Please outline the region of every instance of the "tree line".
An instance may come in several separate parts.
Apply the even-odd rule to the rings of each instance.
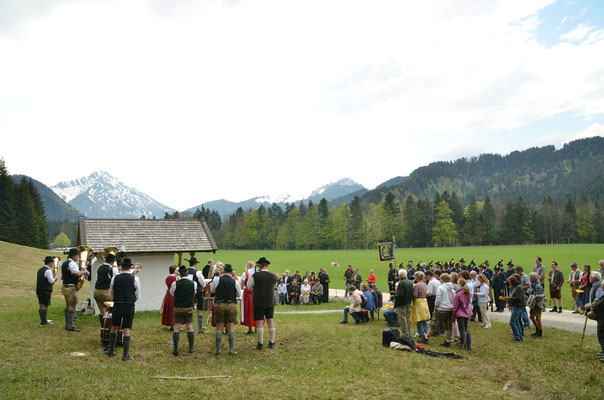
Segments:
[[[364,249],[374,247],[376,242],[395,240],[399,247],[409,247],[565,243],[604,243],[604,215],[597,201],[592,203],[586,196],[577,206],[570,197],[564,205],[556,204],[549,195],[537,206],[530,208],[520,196],[503,204],[494,204],[488,195],[481,202],[472,197],[464,208],[455,192],[450,193],[446,191],[441,194],[437,192],[433,199],[416,197],[409,194],[402,203],[392,193],[388,193],[379,204],[367,203],[356,197],[348,204],[330,207],[324,198],[317,205],[312,202],[289,203],[283,208],[276,204],[244,211],[241,207],[220,225],[214,217],[211,230],[220,248],[233,249]],[[212,211],[204,210],[200,215],[211,215]]]
[[[19,183],[15,182],[8,173],[4,160],[0,158],[0,240],[12,243],[44,249],[49,248],[49,241],[47,229],[47,223],[44,205],[38,192],[31,179],[22,178]]]

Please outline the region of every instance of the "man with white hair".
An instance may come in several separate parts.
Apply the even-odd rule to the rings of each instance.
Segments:
[[[591,309],[596,314],[597,326],[597,334],[598,340],[602,350],[597,354],[601,357],[599,362],[604,362],[604,294],[604,280],[601,280],[599,287],[600,296],[597,300],[590,304],[586,304],[585,309]]]
[[[411,332],[410,315],[411,307],[411,303],[413,299],[413,284],[411,280],[407,279],[407,271],[402,268],[399,272],[399,280],[396,292],[395,294],[391,296],[391,301],[394,301],[394,305],[400,327],[403,335],[409,336]]]
[[[604,276],[604,259],[600,260],[599,261],[599,268],[600,266],[599,272],[601,276]]]
[[[588,297],[589,303],[584,307],[589,308],[586,306],[590,305],[599,299],[604,293],[601,287],[602,279],[602,275],[598,272],[592,272],[590,275],[590,282],[592,283],[592,287]]]

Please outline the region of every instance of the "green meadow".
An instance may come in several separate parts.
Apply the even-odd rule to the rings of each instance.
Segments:
[[[492,269],[501,258],[505,264],[512,259],[516,265],[523,265],[526,274],[531,272],[535,264],[535,256],[541,256],[547,272],[551,270],[551,261],[557,261],[567,279],[571,263],[576,262],[580,267],[584,264],[589,264],[597,270],[599,260],[604,258],[604,244],[573,244],[571,245],[538,245],[463,247],[437,248],[397,248],[396,253],[397,265],[411,260],[415,263],[420,262],[458,260],[464,256],[467,265],[474,257],[478,265],[488,259]],[[377,276],[377,285],[383,291],[387,290],[388,262],[379,262],[377,249],[364,250],[287,251],[269,250],[220,250],[214,255],[196,254],[202,265],[210,258],[216,261],[220,260],[233,265],[237,273],[241,274],[248,260],[257,260],[262,255],[271,261],[270,269],[275,272],[282,273],[287,269],[293,274],[295,270],[299,270],[302,276],[306,270],[318,272],[324,266],[332,279],[331,288],[344,289],[344,272],[348,263],[358,269],[364,280],[372,268]],[[572,300],[570,286],[566,283],[562,289],[565,308],[570,308]],[[330,266],[332,262],[339,263],[339,267]],[[189,259],[188,254],[182,257]],[[548,288],[546,283],[546,293],[548,293]]]
[[[471,325],[474,349],[470,352],[450,349],[465,358],[459,360],[439,358],[387,349],[381,346],[381,335],[385,325],[382,319],[359,325],[340,325],[341,313],[276,315],[276,350],[252,351],[256,336],[243,334],[246,328],[236,325],[236,356],[214,356],[214,334],[196,335],[195,354],[171,355],[171,332],[160,324],[160,312],[140,312],[136,314],[132,333],[131,362],[122,362],[120,357],[110,359],[102,353],[98,316],[78,313],[81,332],[66,332],[63,328],[63,298],[55,289],[49,315],[56,325],[40,327],[35,294],[35,273],[47,251],[0,242],[0,372],[1,398],[38,399],[146,399],[181,398],[332,399],[391,398],[402,395],[410,398],[537,399],[601,398],[604,387],[601,364],[595,353],[600,349],[595,336],[586,336],[582,352],[577,351],[581,334],[548,328],[541,340],[526,338],[524,343],[512,343],[509,324],[494,322],[491,330],[482,330],[476,322]],[[266,256],[276,271],[299,268],[312,270],[331,262],[350,263],[364,271],[374,268],[383,281],[386,266],[375,262],[376,252],[254,252],[220,251],[213,257],[242,267],[246,260]],[[310,311],[345,307],[341,302],[321,306],[277,307],[276,312],[301,310]],[[450,256],[478,257],[481,248],[467,249],[461,248],[440,253]],[[157,376],[186,377],[228,376],[198,380],[161,380]],[[433,252],[419,249],[408,252],[414,260],[427,258]],[[575,250],[596,258],[597,247],[566,247]],[[431,351],[443,351],[438,337],[426,345]],[[535,247],[526,251],[527,260],[544,247]],[[489,248],[491,256],[507,248]],[[88,293],[86,284],[80,293]]]

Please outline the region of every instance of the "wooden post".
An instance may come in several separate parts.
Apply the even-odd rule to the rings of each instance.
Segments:
[[[182,264],[182,259],[183,253],[178,253],[179,258],[178,259],[178,266],[181,266]]]

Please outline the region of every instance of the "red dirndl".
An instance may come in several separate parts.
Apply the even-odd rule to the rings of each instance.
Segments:
[[[253,289],[245,289],[243,293],[244,308],[243,317],[243,321],[242,325],[249,327],[256,327],[256,322],[254,319],[253,296]]]
[[[162,316],[161,325],[166,326],[173,327],[173,313],[174,297],[168,292],[173,282],[175,282],[177,278],[173,275],[168,275],[165,281],[168,289],[164,297],[161,308]]]

